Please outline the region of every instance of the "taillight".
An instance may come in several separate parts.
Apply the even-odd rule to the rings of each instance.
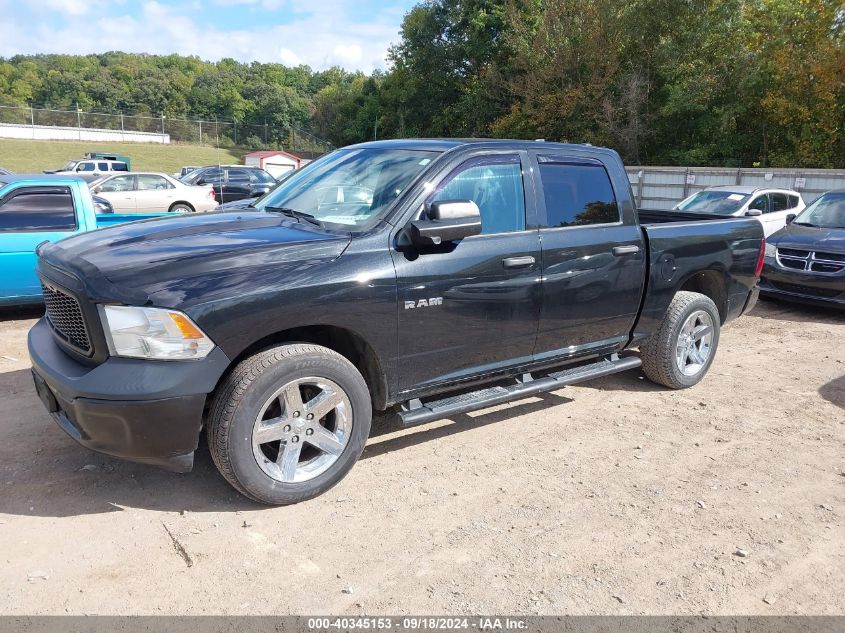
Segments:
[[[760,250],[758,256],[758,258],[755,270],[755,277],[759,278],[762,272],[764,264],[766,241],[764,236],[761,242]]]
[[[208,190],[208,197],[213,198],[215,198],[215,193],[213,187]]]

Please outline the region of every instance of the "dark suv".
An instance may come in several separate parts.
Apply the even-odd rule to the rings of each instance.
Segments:
[[[192,171],[180,180],[189,185],[211,185],[214,190],[216,201],[221,204],[233,201],[261,196],[272,188],[277,182],[269,173],[260,168],[244,166],[208,166]]]

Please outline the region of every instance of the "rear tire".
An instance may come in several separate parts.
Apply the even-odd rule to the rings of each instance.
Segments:
[[[190,204],[181,202],[173,204],[169,209],[168,212],[173,213],[193,213],[195,210]]]
[[[315,344],[284,344],[265,350],[239,363],[218,389],[210,407],[207,436],[211,455],[219,471],[234,488],[251,499],[269,505],[286,505],[312,498],[328,490],[345,476],[360,456],[370,432],[372,413],[370,393],[361,374],[349,360],[330,349]]]
[[[640,348],[644,372],[651,381],[673,389],[683,389],[693,386],[702,380],[711,366],[717,350],[720,332],[720,315],[714,302],[706,296],[698,293],[683,291],[676,293],[659,328]]]

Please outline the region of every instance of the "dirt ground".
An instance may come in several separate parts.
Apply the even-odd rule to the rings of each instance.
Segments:
[[[48,417],[32,388],[24,336],[38,312],[5,312],[0,320],[0,614],[378,614],[843,614],[845,604],[845,313],[764,301],[750,314],[725,328],[716,361],[702,385],[676,393],[652,385],[635,371],[406,431],[380,423],[361,460],[343,482],[320,498],[291,507],[267,510],[239,497],[216,472],[203,444],[192,474],[177,475],[96,455],[76,445]]]

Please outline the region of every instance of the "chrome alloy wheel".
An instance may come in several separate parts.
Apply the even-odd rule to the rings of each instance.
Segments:
[[[695,376],[704,368],[711,354],[714,330],[714,325],[711,315],[701,309],[692,313],[686,320],[680,330],[676,345],[675,356],[677,367],[685,376]]]
[[[315,478],[330,468],[342,454],[349,441],[352,429],[352,410],[349,398],[342,388],[331,380],[315,377],[304,377],[287,383],[269,398],[262,408],[255,421],[252,433],[253,452],[258,466],[270,477],[283,483],[299,483]]]

